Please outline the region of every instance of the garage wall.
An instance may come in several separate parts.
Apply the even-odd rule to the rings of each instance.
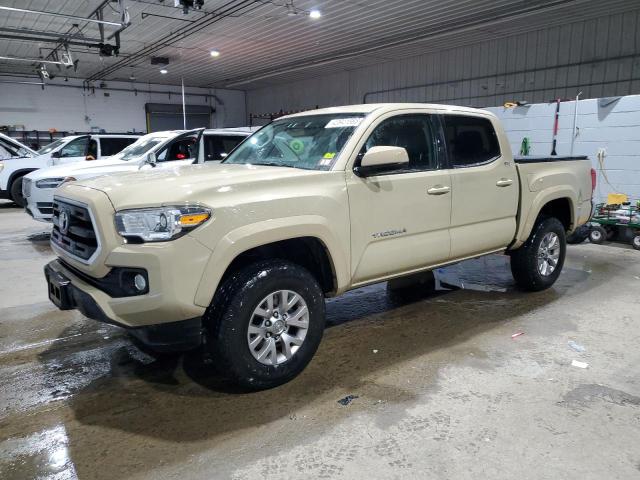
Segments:
[[[247,105],[249,113],[262,113],[311,108],[316,105],[327,106],[342,104],[406,101],[452,103],[473,106],[495,106],[514,99],[524,99],[532,103],[541,103],[557,97],[574,97],[579,91],[583,91],[583,99],[640,93],[640,39],[636,33],[640,26],[640,10],[629,13],[570,23],[569,19],[565,25],[510,36],[480,43],[395,61],[381,58],[379,65],[358,68],[333,75],[321,75],[322,68],[317,69],[318,75],[313,79],[255,89],[247,92]]]
[[[635,199],[640,199],[640,95],[618,98],[610,98],[583,100],[578,102],[577,134],[573,142],[573,153],[577,155],[587,155],[598,173],[597,200],[605,200],[607,193],[624,193]],[[529,138],[531,147],[530,155],[549,155],[552,147],[552,131],[556,105],[545,103],[507,109],[500,107],[488,109],[500,117],[506,130],[514,153],[518,154],[524,137]],[[561,102],[557,150],[558,155],[568,155],[572,152],[573,125],[576,102]],[[601,166],[597,158],[598,149],[604,149],[606,153]]]
[[[127,131],[146,132],[145,103],[181,104],[180,88],[163,85],[136,85],[138,93],[109,90],[109,87],[132,90],[132,84],[124,82],[107,82],[107,88],[94,90],[96,92],[83,91],[81,82],[70,80],[66,82],[56,79],[46,86],[43,91],[39,85],[33,85],[2,83],[0,87],[0,125],[24,125],[26,130],[47,130],[53,127],[59,131],[89,131],[93,126],[111,132],[123,132]],[[245,96],[243,91],[234,90],[187,88],[185,92],[214,95],[216,98],[186,95],[186,104],[210,105],[216,109],[210,122],[213,127],[227,127],[244,126],[246,121]],[[153,93],[148,91],[172,91],[172,95]],[[16,77],[15,81],[25,81]]]

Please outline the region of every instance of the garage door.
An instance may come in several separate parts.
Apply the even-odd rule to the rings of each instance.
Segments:
[[[183,129],[183,122],[182,105],[178,104],[169,104],[147,103],[145,106],[147,121],[147,130],[149,133],[158,131],[179,129]],[[210,106],[196,105],[186,105],[186,128],[191,129],[204,127],[209,129],[211,122],[211,116],[214,110]]]

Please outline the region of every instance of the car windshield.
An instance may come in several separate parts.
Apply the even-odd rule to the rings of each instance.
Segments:
[[[127,161],[136,159],[152,150],[156,146],[166,141],[169,138],[165,136],[160,137],[155,135],[148,135],[142,137],[132,144],[127,147],[119,153],[111,157],[112,158]]]
[[[329,170],[355,129],[363,120],[365,114],[357,113],[346,113],[342,114],[327,114],[309,115],[277,120],[264,127],[241,144],[224,160],[224,164],[245,164],[278,166],[317,170]]]
[[[55,150],[62,145],[68,142],[70,138],[63,138],[55,141],[39,149],[37,152],[40,155],[49,153]]]

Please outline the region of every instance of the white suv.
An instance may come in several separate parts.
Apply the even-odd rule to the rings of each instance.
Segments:
[[[42,169],[25,176],[23,184],[23,194],[26,201],[26,211],[36,220],[49,222],[53,214],[53,197],[55,189],[65,182],[153,167],[165,168],[188,164],[220,161],[251,133],[251,129],[245,128],[208,130],[200,129],[189,131],[165,131],[152,133],[142,137],[116,155],[104,160],[63,165]]]
[[[20,206],[25,206],[25,201],[22,195],[22,182],[25,175],[36,170],[50,166],[64,164],[86,160],[94,160],[113,155],[117,153],[138,139],[140,135],[117,135],[93,134],[91,135],[81,135],[69,136],[59,139],[35,152],[31,151],[32,156],[13,159],[3,161],[4,167],[0,172],[0,193],[4,192],[3,197],[11,199]]]

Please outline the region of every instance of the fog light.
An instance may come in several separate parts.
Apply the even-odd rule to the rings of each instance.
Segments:
[[[140,292],[142,292],[146,290],[147,284],[146,280],[144,276],[140,274],[136,274],[134,278],[134,285],[136,289]]]

